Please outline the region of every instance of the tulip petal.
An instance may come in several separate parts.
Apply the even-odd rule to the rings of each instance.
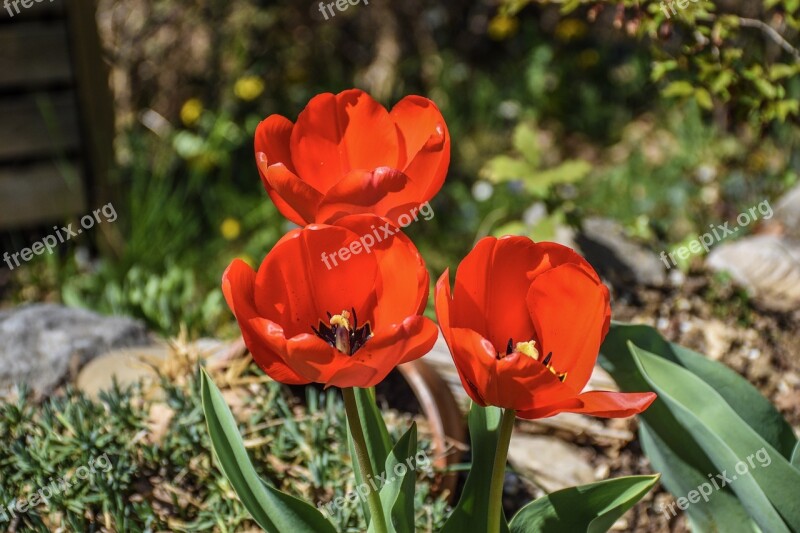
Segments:
[[[530,284],[528,272],[536,262],[537,255],[536,246],[530,239],[510,237],[498,239],[488,237],[481,240],[458,267],[455,284],[454,301],[458,303],[453,307],[452,326],[457,327],[466,327],[482,333],[493,345],[498,353],[504,352],[510,337],[517,343],[535,339],[535,332],[525,300]]]
[[[380,167],[373,170],[358,170],[352,171],[326,193],[319,206],[316,219],[324,223],[331,223],[346,215],[365,213],[373,213],[380,216],[385,215],[386,211],[397,204],[400,198],[407,194],[406,188],[409,184],[407,176],[398,170],[388,167]]]
[[[450,282],[449,277],[449,268],[445,270],[437,281],[435,288],[435,309],[437,317],[437,321],[445,337],[448,336],[451,328],[450,309],[452,302]]]
[[[312,382],[325,383],[340,369],[347,365],[349,361],[349,356],[343,354],[313,334],[302,334],[288,339],[282,337],[274,336],[268,337],[271,347],[275,352],[280,353],[289,367],[299,375]]]
[[[657,397],[655,393],[650,392],[642,393],[627,393],[600,391],[590,391],[564,402],[557,403],[517,413],[518,418],[531,419],[546,418],[564,412],[578,413],[605,418],[623,418],[632,416],[645,411]]]
[[[551,364],[559,373],[568,373],[564,383],[577,394],[583,389],[592,373],[603,338],[603,330],[609,302],[608,290],[589,275],[578,265],[567,263],[544,272],[535,278],[527,295],[527,304],[541,344],[540,351],[544,354],[552,353]]]
[[[496,352],[490,342],[477,332],[463,328],[451,328],[446,332],[445,337],[464,389],[473,401],[482,406],[493,405],[493,398],[489,397],[489,391],[491,380],[490,376],[496,359]]]
[[[314,221],[317,208],[323,197],[319,192],[296,176],[281,163],[270,165],[264,153],[258,153],[257,158],[259,170],[265,189],[282,214],[294,222],[303,225]]]
[[[319,225],[312,225],[300,230],[293,230],[278,242],[259,268],[255,285],[257,307],[264,316],[279,316],[278,322],[282,325],[288,338],[312,332],[311,327],[318,327],[320,321],[328,324],[327,312],[335,314],[354,308],[361,323],[371,319],[376,303],[375,287],[378,270],[375,257],[370,254],[349,255],[348,259],[343,261],[341,252],[360,236],[343,227]]]
[[[539,274],[543,273],[563,264],[573,264],[579,266],[588,275],[598,283],[601,283],[601,280],[589,263],[572,249],[561,244],[550,242],[537,242],[536,247],[537,256],[534,261],[533,266],[529,274],[531,280],[535,279]]]
[[[545,399],[549,402],[564,400],[574,395],[571,389],[563,385],[555,375],[537,360],[520,353],[515,353],[499,359],[488,341],[476,332],[468,329],[454,328],[450,332],[450,338],[445,337],[465,389],[472,399],[482,405],[490,405],[524,411],[534,408]]]
[[[433,102],[420,96],[407,96],[395,105],[390,114],[399,129],[401,145],[399,167],[409,175],[418,189],[418,203],[423,203],[433,197],[440,189],[444,181],[450,161],[450,137],[445,121],[440,111]]]
[[[354,386],[364,388],[373,387],[383,380],[396,366],[422,357],[432,349],[438,335],[438,329],[432,321],[422,316],[410,316],[401,323],[381,330],[350,358],[350,365],[355,368],[344,368],[328,380],[328,384],[343,388]],[[371,376],[364,372],[358,372],[354,369],[369,369],[374,371]]]
[[[493,398],[492,405],[519,410],[531,409],[542,402],[542,398],[547,398],[547,401],[558,401],[568,398],[575,394],[567,387],[547,368],[540,362],[526,355],[514,352],[496,362],[491,386],[493,390],[489,393],[489,397]]]
[[[257,127],[254,140],[255,154],[264,153],[270,165],[281,163],[291,172],[296,173],[291,158],[290,141],[291,135],[294,124],[286,118],[280,115],[271,115],[261,122]]]
[[[398,160],[398,136],[394,123],[385,108],[363,91],[353,89],[335,95],[327,93],[314,97],[300,114],[291,134],[291,147],[292,159],[299,176],[319,191],[325,193],[350,171],[360,169],[369,170],[384,166],[395,167]]]
[[[422,258],[411,240],[396,227],[390,225],[386,220],[368,215],[357,215],[340,219],[336,225],[349,229],[353,234],[358,235],[363,248],[370,246],[368,251],[375,259],[378,271],[375,281],[374,290],[377,300],[373,315],[373,327],[379,329],[387,325],[400,324],[407,316],[423,313],[428,301],[430,281],[429,274]]]
[[[305,384],[311,381],[295,373],[284,361],[279,352],[272,350],[267,339],[273,336],[282,339],[283,335],[282,329],[266,319],[259,319],[253,300],[256,273],[247,264],[240,260],[234,260],[223,275],[222,288],[227,302],[237,319],[246,345],[252,354],[255,361],[268,375],[277,381],[289,384]],[[259,320],[263,322],[254,324],[253,320]]]

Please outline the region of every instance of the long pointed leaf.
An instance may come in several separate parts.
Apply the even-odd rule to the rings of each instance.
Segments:
[[[414,498],[416,477],[414,468],[409,460],[415,456],[417,444],[417,434],[416,423],[412,423],[411,427],[399,440],[387,459],[385,465],[384,485],[379,490],[388,528],[390,533],[415,533],[415,521]],[[369,531],[373,531],[372,522]],[[402,465],[401,469],[398,465]]]
[[[644,377],[674,413],[677,419],[695,435],[699,444],[712,460],[720,473],[727,471],[732,480],[730,487],[737,495],[746,509],[764,531],[788,531],[786,524],[793,530],[800,530],[800,508],[797,503],[800,492],[800,473],[776,450],[747,425],[717,391],[687,369],[629,343],[629,347]],[[736,472],[735,467],[761,450],[765,450],[770,460],[768,465],[749,466],[746,472]]]
[[[493,463],[499,436],[499,427],[502,415],[501,410],[495,407],[485,408],[473,403],[470,410],[468,421],[471,443],[472,465],[459,501],[450,517],[442,528],[441,533],[461,533],[486,530],[488,521],[488,492],[491,481]],[[505,533],[509,531],[506,519],[501,517],[501,531]]]
[[[642,390],[643,383],[636,367],[630,357],[626,357],[628,340],[640,348],[686,368],[714,388],[749,426],[788,460],[798,441],[791,427],[778,410],[747,380],[725,365],[708,359],[701,354],[665,340],[653,327],[642,325],[630,325],[614,322],[601,349],[601,364],[613,375],[615,380],[626,390]]]
[[[686,461],[680,449],[676,450],[659,435],[645,420],[640,420],[640,439],[642,448],[650,461],[653,470],[661,473],[662,477],[661,481],[670,491],[679,496],[686,495],[700,486],[709,483],[706,472],[714,471],[714,466],[702,472]],[[700,500],[689,508],[689,515],[693,531],[710,531],[723,532],[740,530],[745,531],[757,531],[756,527],[746,511],[732,491],[723,489],[714,493],[710,504]],[[667,519],[674,517],[681,510],[674,504],[658,511]]]
[[[263,529],[271,533],[336,533],[334,526],[315,508],[302,500],[283,493],[273,487],[264,484],[255,472],[242,440],[235,420],[222,395],[207,373],[203,369],[201,381],[201,391],[203,407],[214,452],[224,473],[242,502],[253,518]]]
[[[588,533],[603,533],[609,530],[618,519],[637,502],[648,493],[659,479],[659,475],[623,477],[556,491],[529,504],[519,511],[512,520],[510,526],[511,533],[556,533],[584,531]]]

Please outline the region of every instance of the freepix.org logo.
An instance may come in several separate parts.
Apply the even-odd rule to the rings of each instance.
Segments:
[[[40,3],[46,0],[4,0],[4,8],[9,12],[9,16],[13,18],[16,14],[20,14],[20,4],[23,9],[28,9],[32,7],[35,3]],[[55,0],[49,0],[49,2],[53,2]]]

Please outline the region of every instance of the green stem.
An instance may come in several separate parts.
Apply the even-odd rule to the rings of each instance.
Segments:
[[[499,533],[503,509],[502,499],[508,450],[516,416],[514,409],[506,409],[503,414],[499,430],[499,436],[493,465],[491,482],[489,493],[489,500],[487,533]]]
[[[365,483],[375,477],[369,455],[354,392],[352,388],[342,389],[347,418],[362,479]],[[385,518],[379,492],[372,489],[367,495],[367,502],[375,533],[387,533],[388,529]]]

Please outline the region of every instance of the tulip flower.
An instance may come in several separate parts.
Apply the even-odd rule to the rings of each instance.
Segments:
[[[288,384],[321,383],[342,388],[375,386],[397,365],[419,358],[430,350],[437,338],[437,328],[431,320],[422,316],[429,294],[429,277],[423,261],[413,243],[395,227],[387,236],[388,221],[373,215],[353,215],[341,219],[334,225],[317,224],[291,231],[275,245],[256,272],[241,260],[235,260],[224,273],[222,287],[227,302],[237,319],[245,342],[257,364],[276,381]],[[338,257],[337,265],[323,259],[335,253]]]
[[[405,214],[415,215],[414,210],[432,198],[442,187],[450,162],[450,137],[443,117],[434,102],[419,96],[406,96],[389,112],[363,91],[353,89],[336,94],[320,94],[310,101],[295,123],[280,115],[271,115],[259,124],[255,138],[256,159],[263,184],[273,202],[284,216],[301,226],[312,223],[330,223],[347,214],[371,213],[387,217],[396,225],[398,217]]]
[[[562,412],[572,412],[613,418],[630,416],[645,410],[656,397],[654,393],[582,392],[589,380],[602,342],[610,326],[609,292],[591,266],[571,249],[555,243],[536,243],[524,237],[509,236],[499,239],[489,237],[480,241],[458,267],[452,297],[447,270],[436,285],[436,310],[440,326],[451,352],[464,388],[473,401],[482,406],[491,405],[515,411],[519,418],[533,419],[549,417]]]

